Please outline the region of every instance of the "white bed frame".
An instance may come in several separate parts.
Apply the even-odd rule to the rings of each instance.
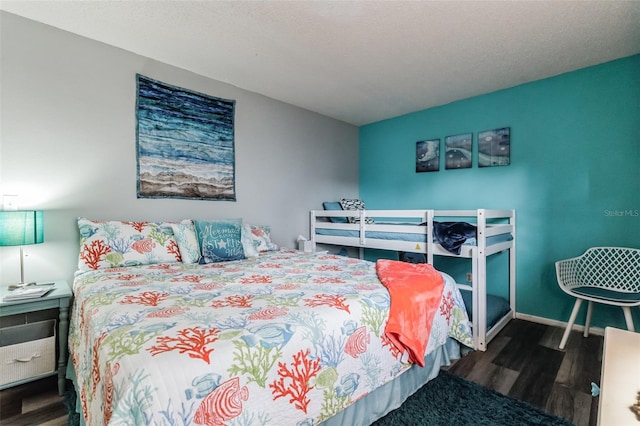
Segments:
[[[310,237],[315,251],[317,244],[325,244],[360,248],[361,259],[365,248],[420,253],[426,254],[428,264],[433,264],[433,255],[472,259],[471,285],[458,283],[459,289],[472,291],[474,349],[485,351],[489,342],[499,333],[516,314],[516,239],[515,210],[491,210],[487,209],[467,210],[428,210],[314,210],[310,212]],[[505,251],[509,251],[509,299],[510,311],[501,318],[491,329],[487,330],[486,290],[487,257]],[[434,219],[438,221],[455,221],[468,222],[477,226],[477,242],[475,246],[463,245],[459,255],[452,254],[433,240],[433,225]],[[411,233],[426,235],[426,243],[366,238],[367,231]],[[327,229],[357,231],[359,236],[337,236],[316,234],[317,229]],[[512,236],[510,240],[493,244],[487,244],[487,238],[508,233]],[[359,217],[359,223],[335,223],[330,221],[330,217]],[[374,218],[374,224],[367,224],[365,218]]]

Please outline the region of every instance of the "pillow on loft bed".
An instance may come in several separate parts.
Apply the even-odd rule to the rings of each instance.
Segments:
[[[176,240],[170,222],[150,222],[142,221],[138,222],[118,221],[94,221],[81,217],[77,220],[80,236],[80,247],[78,265],[78,270],[84,271],[118,267],[177,262],[182,260]]]
[[[344,199],[344,198],[340,200],[340,205],[343,210],[357,211],[358,210],[365,210],[365,204],[362,200],[356,199]],[[361,222],[358,217],[348,217],[348,222],[353,224]],[[373,224],[374,220],[369,217],[365,217],[365,224]]]
[[[340,202],[335,201],[337,202],[324,202],[322,203],[323,207],[324,210],[329,211],[338,211],[343,210],[341,205]],[[329,221],[335,223],[348,223],[347,217],[329,217]]]

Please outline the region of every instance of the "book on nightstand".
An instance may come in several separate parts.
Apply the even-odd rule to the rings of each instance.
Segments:
[[[48,285],[32,285],[19,287],[8,292],[3,298],[3,302],[18,300],[39,298],[45,295],[56,287],[53,283]]]

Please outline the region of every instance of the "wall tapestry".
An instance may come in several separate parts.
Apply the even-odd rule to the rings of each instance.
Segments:
[[[424,172],[439,171],[440,153],[440,139],[433,139],[416,142],[416,172]]]
[[[138,74],[136,111],[137,125],[137,198],[171,198],[236,201],[235,184],[234,124],[235,101],[218,98],[163,83]]]
[[[445,169],[451,169],[470,168],[472,165],[472,133],[469,133],[445,137]]]
[[[510,164],[510,127],[496,129],[480,132],[478,134],[478,163],[479,167],[506,166]]]

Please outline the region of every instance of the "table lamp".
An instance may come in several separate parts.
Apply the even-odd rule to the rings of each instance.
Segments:
[[[24,285],[23,246],[28,245],[43,243],[44,239],[43,211],[0,211],[0,246],[20,246],[20,281],[19,285]]]

